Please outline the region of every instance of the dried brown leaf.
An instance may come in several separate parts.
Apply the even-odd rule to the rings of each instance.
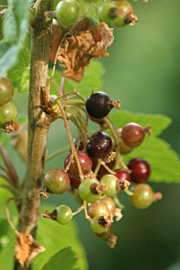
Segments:
[[[85,66],[88,66],[92,58],[98,59],[102,56],[106,57],[109,55],[106,51],[107,47],[109,47],[112,43],[114,38],[113,35],[113,29],[108,27],[104,22],[101,22],[97,28],[93,28],[88,25],[88,29],[84,30],[76,30],[75,34],[66,34],[60,44],[57,54],[57,59],[59,64],[62,68],[67,70],[65,74],[62,75],[65,77],[70,78],[78,82],[83,78]]]
[[[22,266],[23,267],[29,267],[29,266],[33,260],[37,255],[45,250],[42,246],[40,246],[38,242],[34,240],[32,236],[30,234],[24,235],[23,233],[19,233],[16,240],[17,243],[15,249],[15,258]]]

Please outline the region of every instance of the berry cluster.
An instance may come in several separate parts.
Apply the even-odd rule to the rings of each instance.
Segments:
[[[7,78],[3,77],[1,78],[0,79],[0,128],[2,128],[7,132],[11,131],[13,122],[16,119],[17,115],[17,110],[15,106],[15,105],[10,102],[13,97],[14,93],[14,89],[12,83]]]
[[[112,234],[112,224],[114,220],[119,220],[122,216],[121,211],[124,206],[119,202],[118,195],[124,191],[130,198],[130,202],[136,207],[142,209],[149,207],[155,201],[161,198],[161,193],[154,193],[150,186],[145,183],[149,178],[151,170],[150,166],[146,160],[139,158],[131,159],[128,164],[124,164],[122,156],[132,151],[143,143],[146,133],[151,134],[151,127],[148,126],[144,128],[136,123],[128,123],[122,128],[117,130],[109,116],[110,111],[115,107],[119,109],[120,101],[112,101],[106,93],[102,92],[97,92],[91,94],[84,104],[86,110],[77,105],[78,110],[75,114],[77,119],[81,121],[81,125],[76,124],[80,135],[78,139],[72,140],[70,135],[71,151],[64,160],[64,171],[60,169],[51,169],[44,174],[44,189],[40,195],[47,196],[46,192],[57,194],[61,194],[67,191],[71,192],[81,205],[77,211],[73,214],[68,205],[60,205],[51,213],[47,210],[43,212],[42,217],[49,218],[55,220],[61,224],[67,224],[72,218],[76,214],[84,210],[86,219],[90,222],[90,228],[98,239],[103,239],[113,248],[118,238]],[[99,130],[91,135],[88,134],[87,127],[78,116],[81,109],[86,116],[86,123],[90,120],[99,123]],[[58,98],[53,101],[53,108],[58,102]],[[132,183],[132,189],[128,189]],[[82,113],[81,118],[85,119]]]
[[[116,27],[123,27],[129,24],[132,25],[136,24],[138,20],[137,16],[134,15],[134,10],[132,6],[128,1],[124,0],[121,0],[117,1],[111,1],[103,3],[101,6],[96,8],[97,12],[97,14],[100,18],[101,21],[112,25]],[[45,15],[48,17],[54,17],[62,27],[66,27],[72,25],[73,25],[84,16],[87,12],[86,10],[84,10],[83,6],[79,4],[79,2],[75,0],[65,0],[61,1],[57,0],[59,1],[55,1],[55,9],[54,11],[50,13],[49,12]],[[92,5],[97,5],[97,1],[95,0],[84,0],[84,4],[88,3],[87,8],[88,11],[89,6]]]

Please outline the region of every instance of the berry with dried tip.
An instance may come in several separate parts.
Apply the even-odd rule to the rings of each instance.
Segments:
[[[107,186],[107,190],[103,192],[104,195],[112,197],[110,196],[112,196],[116,195],[118,192],[117,188],[118,178],[114,175],[108,174],[104,176],[100,179],[100,183],[101,183]]]
[[[113,107],[112,102],[107,94],[103,92],[96,92],[98,93],[93,93],[93,94],[89,96],[86,102],[86,109],[89,115],[94,118],[97,119],[101,119],[108,115],[108,114],[111,110]]]
[[[72,220],[73,214],[71,208],[66,205],[61,205],[57,207],[56,210],[56,221],[60,224],[64,225],[68,223]]]
[[[115,1],[111,3],[105,3],[100,9],[100,19],[106,23],[111,24],[114,26],[118,27],[122,27],[128,25],[128,24],[133,25],[138,21],[137,16],[134,15],[134,11],[132,6],[128,1],[124,0],[119,0],[121,1]]]
[[[91,221],[90,226],[93,232],[100,234],[105,232],[106,230],[107,232],[108,226],[107,228],[107,223],[103,216],[98,217],[97,215],[96,217],[94,217]]]
[[[79,19],[80,13],[80,7],[79,3],[75,0],[63,0],[58,3],[56,7],[55,12],[58,22],[67,25],[71,25],[75,23]]]
[[[91,170],[92,166],[92,162],[88,155],[85,153],[81,151],[77,151],[77,154],[78,158],[82,171],[83,174],[88,174]],[[69,167],[67,173],[72,176],[78,176],[79,174],[79,172],[76,160],[75,161],[75,157],[72,157],[72,153],[70,153],[65,159],[64,164],[64,168],[66,169],[68,165]],[[71,159],[72,158],[72,161],[71,160]]]
[[[109,135],[104,132],[96,132],[91,136],[87,142],[87,153],[89,157],[99,159],[103,159],[107,157],[110,153],[112,150],[112,140]]]
[[[129,123],[123,127],[122,132],[122,137],[123,141],[128,147],[133,148],[137,147],[142,144],[143,141],[145,136],[144,128],[140,125],[136,123]]]
[[[2,106],[9,102],[12,98],[14,94],[14,88],[10,80],[4,77],[0,78],[0,106]]]
[[[131,182],[131,178],[129,173],[124,169],[118,169],[114,170],[116,178],[117,176],[119,180],[123,181],[127,180],[127,181]]]
[[[17,110],[15,105],[10,102],[0,107],[0,127],[2,127],[5,123],[9,122],[13,121],[11,122],[15,121],[15,120],[17,116]]]
[[[130,196],[130,200],[133,205],[138,208],[143,209],[147,208],[151,205],[154,200],[154,193],[152,189],[149,185],[145,184],[137,184],[132,190],[133,194]]]
[[[131,160],[130,161],[127,165],[128,167],[131,171],[130,176],[131,174],[131,180],[135,183],[142,183],[148,180],[151,170],[149,165],[146,160],[139,158],[135,158]]]
[[[68,177],[67,173],[62,170],[58,169],[52,169],[48,171],[44,174],[44,183],[46,187],[47,192],[57,194],[61,194],[65,192],[69,188],[70,182],[69,175]]]
[[[98,200],[99,200],[102,195],[102,192],[98,192],[97,189],[97,188],[99,185],[99,181],[95,179],[87,179],[81,183],[78,189],[79,197],[80,195],[81,199],[92,203]]]

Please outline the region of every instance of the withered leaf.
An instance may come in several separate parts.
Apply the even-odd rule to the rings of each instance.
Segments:
[[[19,261],[22,266],[27,268],[31,263],[33,260],[37,255],[45,250],[42,246],[40,246],[38,242],[34,240],[32,236],[30,234],[24,235],[23,233],[19,233],[16,240],[15,255],[15,259]]]

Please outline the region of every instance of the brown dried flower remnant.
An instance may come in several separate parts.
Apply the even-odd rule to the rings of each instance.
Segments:
[[[92,58],[98,59],[102,56],[108,57],[106,56],[110,55],[106,52],[107,47],[109,47],[112,43],[114,38],[113,35],[113,28],[109,28],[103,21],[96,28],[92,28],[91,24],[87,29],[80,30],[76,30],[74,34],[66,34],[62,40],[57,53],[57,58],[59,65],[63,68],[67,70],[63,77],[70,78],[78,82],[82,79],[84,72],[85,66],[88,66]]]

